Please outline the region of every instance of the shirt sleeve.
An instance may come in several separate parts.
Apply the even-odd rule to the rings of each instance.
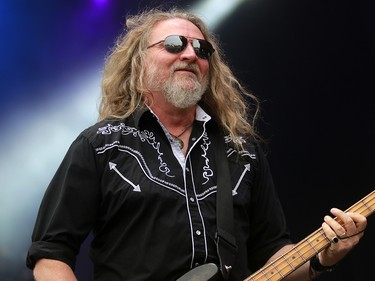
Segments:
[[[260,146],[258,146],[258,163],[256,179],[252,194],[250,216],[250,231],[251,233],[248,245],[249,261],[249,266],[253,272],[264,265],[272,255],[276,253],[279,249],[288,244],[291,244],[290,235],[282,207],[277,193],[275,189],[268,162]]]
[[[96,166],[95,151],[87,138],[81,134],[72,144],[49,185],[42,201],[36,221],[32,237],[32,243],[28,252],[26,263],[29,268],[33,269],[37,260],[42,258],[55,259],[64,262],[74,269],[77,253],[79,252],[80,246],[92,228],[98,211],[100,196],[100,181]]]

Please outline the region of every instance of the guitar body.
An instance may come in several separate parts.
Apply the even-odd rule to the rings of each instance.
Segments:
[[[192,269],[177,280],[178,281],[222,281],[223,279],[221,278],[220,271],[216,264],[210,263],[202,265],[201,265]]]

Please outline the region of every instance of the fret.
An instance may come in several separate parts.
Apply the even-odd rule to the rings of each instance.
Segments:
[[[300,250],[299,252],[298,247],[294,247],[294,248],[296,252],[299,256],[301,259],[302,257],[302,259],[305,263],[307,261],[303,256],[302,254],[301,256]]]
[[[311,238],[311,244],[314,244],[314,248],[318,251],[319,251],[319,243],[320,243],[322,238],[323,238],[320,232],[319,231],[315,233],[314,233]]]
[[[271,263],[265,266],[243,281],[278,281],[284,278],[294,271],[309,260],[314,256],[329,246],[331,241],[325,234],[322,228],[320,228],[308,236],[297,244],[290,250]],[[375,190],[374,190],[364,198],[345,211],[348,212],[352,212],[361,214],[367,217],[373,213],[374,213],[375,199]],[[333,218],[342,225],[345,224],[337,218]]]
[[[369,205],[363,200],[361,201],[366,208],[370,211],[370,213],[373,211]]]
[[[249,277],[243,280],[246,281],[262,281],[269,280],[267,276],[265,274],[261,268],[260,270],[259,270],[255,273]],[[281,279],[277,279],[274,281],[279,280]]]
[[[367,217],[367,216],[372,214],[374,211],[373,207],[375,203],[375,191],[374,191],[361,200],[348,209],[348,210],[346,211],[359,213]],[[367,212],[363,211],[365,210],[359,211],[361,208],[361,206],[357,206],[361,203],[363,207],[364,206],[366,211],[369,211]],[[359,207],[359,209],[356,209],[356,207]]]
[[[295,244],[295,248],[299,251],[298,252],[302,258],[305,262],[309,260],[309,257],[310,259],[312,255],[309,252],[309,251],[306,251],[306,247],[308,247],[308,250],[310,250],[310,248],[306,241],[306,239],[304,239],[296,245]]]
[[[267,274],[264,276],[268,279],[266,280],[273,280],[273,279],[273,278],[282,278],[284,277],[279,270],[275,265],[274,263],[270,264],[272,265],[273,269],[269,268],[266,268]],[[270,278],[268,278],[268,275],[270,275]],[[274,280],[277,280],[279,279],[275,279]],[[275,271],[276,269],[276,273]],[[277,274],[279,275],[276,275]]]
[[[366,214],[367,214],[371,213],[371,209],[369,208],[367,203],[363,200],[360,202],[351,209],[350,211],[353,212],[359,213],[366,216]],[[359,204],[360,203],[362,204]],[[355,208],[356,207],[358,208]]]
[[[267,281],[265,280],[271,281],[275,281],[280,280],[285,277],[280,271],[277,267],[274,262],[259,270],[251,276],[244,280],[245,281]]]
[[[299,253],[293,248],[292,250],[284,255],[284,259],[286,259],[286,260],[292,269],[293,270],[295,270],[299,265],[305,261],[305,259],[299,255]]]
[[[267,274],[263,271],[261,271],[261,272],[266,279],[269,280],[270,280],[267,276]]]
[[[266,265],[245,279],[244,281],[279,281],[285,278],[291,273],[311,259],[315,255],[322,251],[330,245],[331,241],[325,234],[321,226],[320,228],[295,245],[288,251],[272,262]],[[364,198],[345,211],[346,212],[350,212],[362,214],[366,217],[374,213],[375,199],[375,190],[374,190]],[[336,217],[335,220],[342,225],[344,225],[344,223]],[[186,278],[181,280],[187,280]]]
[[[374,208],[373,208],[375,204],[375,202],[372,202],[370,206],[369,207],[370,211],[371,209],[371,215],[375,210]],[[375,200],[374,199],[374,201],[375,201]]]
[[[298,244],[294,247],[299,250],[298,251],[298,252],[302,259],[301,264],[294,266],[297,267],[304,263],[310,259],[315,255],[325,248],[328,244],[329,240],[319,232],[323,230],[321,228],[303,240]]]
[[[286,255],[282,256],[282,257],[290,267],[294,270],[295,270],[294,266],[287,260],[289,259],[284,256]]]
[[[263,278],[259,279],[253,279],[256,280],[279,280],[283,278],[284,278],[284,276],[279,269],[278,266],[275,265],[275,263],[271,263],[270,266],[267,267],[262,270],[260,270],[260,272]],[[267,279],[264,279],[265,278]]]
[[[279,271],[278,267],[275,266],[275,263],[272,263],[273,268],[274,268],[281,277],[284,278],[284,275]],[[273,275],[272,271],[271,272]]]
[[[308,239],[306,239],[307,242],[316,253],[317,254],[320,252],[312,245]]]
[[[318,230],[321,235],[326,241],[326,243],[331,243],[331,241],[325,234],[322,228],[321,228]]]
[[[374,194],[373,198],[372,198],[368,201],[372,201],[371,207],[372,207],[374,206],[375,202],[374,203],[375,199],[375,195]],[[375,210],[372,208],[371,209],[373,213]]]
[[[331,243],[330,239],[326,236],[322,228],[321,228],[316,231],[316,232],[318,236],[315,238],[316,246],[319,252],[329,244]]]

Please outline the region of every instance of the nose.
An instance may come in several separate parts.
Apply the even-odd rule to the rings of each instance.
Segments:
[[[192,42],[188,42],[188,43],[186,47],[180,54],[180,59],[183,60],[195,61],[197,58],[197,57],[195,53],[194,49],[191,43]]]

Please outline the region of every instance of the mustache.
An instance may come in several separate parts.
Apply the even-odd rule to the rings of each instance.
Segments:
[[[176,63],[172,66],[171,71],[172,73],[178,70],[187,70],[193,72],[195,75],[200,76],[200,70],[198,66],[194,63],[187,63],[180,62]]]

